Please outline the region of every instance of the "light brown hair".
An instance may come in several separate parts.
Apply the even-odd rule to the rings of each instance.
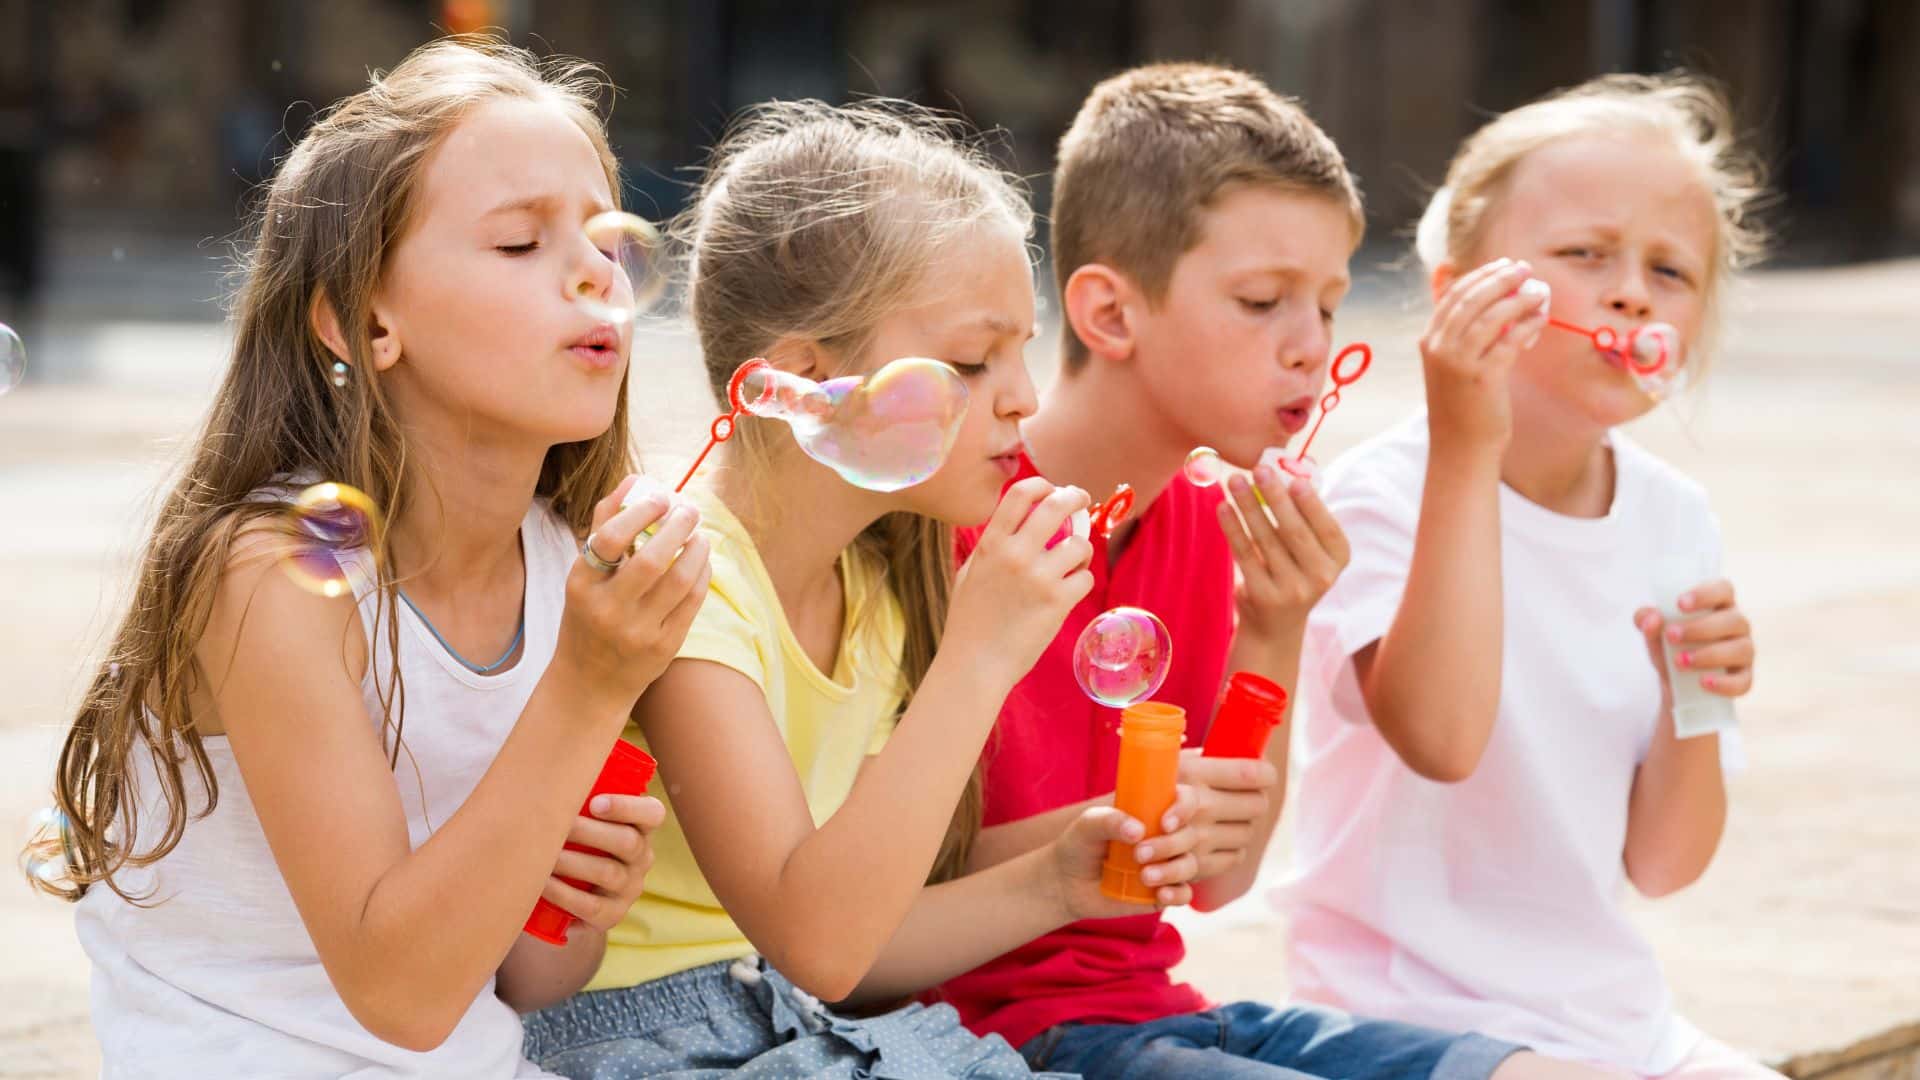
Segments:
[[[592,140],[616,199],[621,185],[597,108],[607,83],[590,64],[559,58],[544,60],[490,38],[436,40],[325,113],[284,160],[254,213],[233,306],[234,342],[229,365],[179,479],[163,501],[142,557],[131,601],[84,696],[60,754],[53,795],[64,826],[28,847],[29,861],[65,856],[65,879],[35,884],[72,900],[101,880],[131,901],[113,877],[122,867],[151,865],[176,847],[191,817],[211,812],[220,794],[188,698],[207,676],[194,656],[238,536],[249,530],[281,528],[286,504],[255,499],[255,493],[294,477],[320,477],[365,491],[389,515],[433,489],[410,459],[403,430],[370,360],[371,303],[386,263],[416,214],[423,167],[443,138],[479,105],[506,99],[552,102]],[[589,525],[593,504],[632,469],[624,379],[612,426],[594,439],[552,447],[535,489],[578,531]],[[150,752],[168,820],[143,851],[132,757]],[[330,381],[336,357],[315,333],[309,315],[318,296],[331,304],[348,338],[352,376],[339,388]],[[396,670],[375,677],[382,690],[391,764],[398,764],[405,697]],[[388,633],[397,641],[390,550],[378,529],[371,539]],[[190,763],[204,792],[204,806],[192,806],[183,766]]]
[[[1678,71],[1660,75],[1606,75],[1503,113],[1468,137],[1451,161],[1444,184],[1434,194],[1418,225],[1415,252],[1429,271],[1446,262],[1467,270],[1518,164],[1536,150],[1565,138],[1640,130],[1666,136],[1697,168],[1718,209],[1715,248],[1703,288],[1706,316],[1701,339],[1689,351],[1704,361],[1711,357],[1723,314],[1724,287],[1736,272],[1763,257],[1769,236],[1754,214],[1765,193],[1764,171],[1758,160],[1739,144],[1727,98],[1717,83]]]
[[[1177,260],[1198,242],[1202,216],[1227,186],[1248,183],[1326,197],[1349,212],[1356,247],[1365,229],[1359,192],[1338,148],[1296,102],[1277,94],[1254,76],[1228,68],[1198,63],[1168,63],[1139,67],[1107,79],[1094,87],[1059,145],[1053,183],[1052,246],[1055,281],[1062,292],[1072,274],[1085,264],[1100,263],[1126,274],[1154,302],[1163,297]],[[1064,335],[1063,364],[1071,373],[1087,362],[1085,346],[1070,332]]]
[[[767,104],[748,114],[715,149],[696,199],[674,230],[689,252],[689,306],[716,401],[724,405],[726,385],[737,367],[784,339],[817,342],[837,365],[833,375],[870,370],[888,358],[867,355],[873,332],[884,318],[921,293],[955,240],[982,226],[1006,228],[1024,240],[1032,230],[1032,213],[1020,188],[954,122],[904,102],[874,101],[842,106],[805,101]],[[885,567],[888,585],[907,622],[900,676],[907,701],[931,665],[946,617],[954,573],[952,528],[924,515],[896,511],[870,526],[857,541],[859,553]],[[982,818],[981,770],[976,766],[935,862],[931,881],[961,875]],[[785,425],[743,420],[731,444],[733,462],[762,476],[767,463],[799,451]],[[774,500],[756,499],[752,510],[765,525]]]

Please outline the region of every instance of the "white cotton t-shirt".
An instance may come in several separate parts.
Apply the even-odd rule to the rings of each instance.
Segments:
[[[1405,765],[1370,723],[1350,657],[1385,634],[1397,612],[1410,566],[1429,450],[1425,412],[1356,448],[1328,470],[1323,495],[1351,541],[1352,561],[1311,616],[1300,677],[1302,707],[1295,747],[1295,870],[1275,898],[1290,912],[1289,976],[1296,996],[1362,1014],[1492,1035],[1556,1056],[1658,1074],[1676,1067],[1701,1037],[1675,1010],[1657,959],[1620,906],[1627,883],[1623,863],[1630,789],[1659,720],[1660,684],[1633,612],[1674,600],[1654,595],[1656,566],[1679,551],[1697,558],[1702,582],[1713,576],[1721,553],[1718,528],[1701,487],[1616,432],[1609,437],[1617,473],[1613,505],[1602,519],[1553,514],[1502,484],[1499,494],[1504,621],[1501,696],[1490,742],[1473,776],[1455,785],[1427,781]],[[1736,732],[1720,737],[1723,767],[1739,758]]]
[[[521,1058],[522,1024],[513,1010],[496,996],[491,977],[446,1040],[431,1052],[415,1052],[383,1041],[356,1021],[334,988],[276,864],[226,737],[202,740],[219,792],[211,813],[191,817],[176,847],[154,865],[124,869],[115,878],[144,904],[129,903],[103,884],[91,887],[76,908],[76,931],[92,965],[92,1016],[106,1077],[518,1078],[550,1076]],[[398,642],[389,633],[366,551],[345,552],[339,560],[354,590],[371,651],[362,695],[371,725],[381,725],[381,697],[396,655],[404,693],[403,751],[391,779],[404,807],[411,846],[417,848],[466,801],[510,733],[553,655],[564,602],[564,582],[578,551],[567,524],[541,498],[531,506],[520,528],[525,570],[525,639],[518,663],[499,674],[479,675],[460,665],[412,610],[400,604]],[[165,821],[152,755],[133,755],[139,803],[140,850],[147,850]],[[190,763],[182,767],[193,813],[206,809],[206,793]],[[481,863],[469,871],[478,877],[491,871]]]

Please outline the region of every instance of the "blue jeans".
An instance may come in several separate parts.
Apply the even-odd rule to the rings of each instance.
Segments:
[[[1224,1080],[1359,1080],[1485,1080],[1506,1057],[1525,1048],[1475,1034],[1455,1035],[1397,1022],[1357,1019],[1339,1011],[1313,1006],[1279,1008],[1256,1002],[1240,1002],[1197,1013],[1181,1014],[1139,1024],[1065,1024],[1047,1030],[1027,1043],[1021,1051],[1033,1068],[1080,1073],[1089,1080],[1179,1080],[1202,1077]]]

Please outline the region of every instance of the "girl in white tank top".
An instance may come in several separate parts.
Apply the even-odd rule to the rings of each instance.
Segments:
[[[582,803],[641,692],[674,656],[707,589],[707,548],[694,512],[655,496],[621,510],[632,460],[624,402],[633,284],[585,228],[620,188],[594,105],[604,84],[584,65],[543,64],[508,46],[442,41],[425,47],[319,120],[283,164],[261,208],[257,238],[236,307],[235,353],[202,434],[146,545],[134,596],[74,721],[53,784],[63,826],[32,849],[44,887],[78,902],[76,928],[93,965],[94,1020],[107,1076],[540,1076],[521,1056],[522,1028],[494,974],[511,949],[554,949],[519,932],[539,898],[577,918],[559,958],[578,967],[598,962],[604,935],[638,895],[660,803],[634,794]],[[289,520],[289,501],[314,480],[323,507],[348,506],[358,490],[380,511],[326,541]]]

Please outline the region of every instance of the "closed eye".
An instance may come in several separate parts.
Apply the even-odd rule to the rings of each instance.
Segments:
[[[537,241],[522,244],[497,246],[495,249],[511,256],[518,256],[528,254],[537,249],[539,245]]]
[[[979,363],[953,363],[949,364],[963,377],[972,378],[985,374],[989,366],[984,362]]]
[[[1258,312],[1264,312],[1269,311],[1276,307],[1279,302],[1277,298],[1272,299],[1258,300],[1243,298],[1238,298],[1238,302],[1249,311]]]

